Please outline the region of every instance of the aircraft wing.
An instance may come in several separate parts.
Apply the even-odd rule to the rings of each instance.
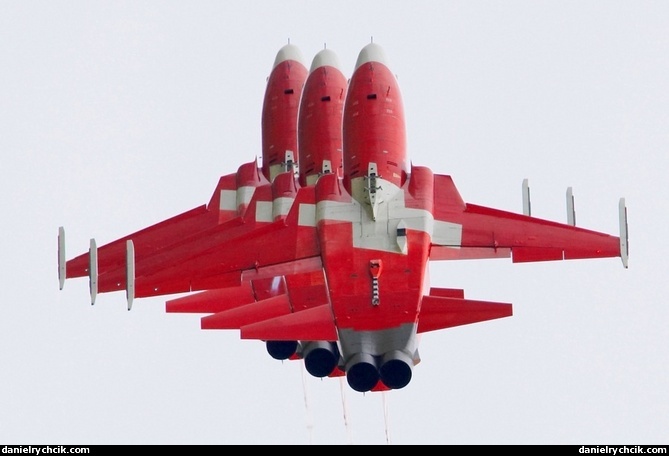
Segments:
[[[89,276],[92,302],[97,293],[127,290],[129,307],[133,298],[165,295],[200,290],[239,286],[245,281],[318,270],[322,267],[315,226],[299,222],[299,209],[305,205],[313,205],[313,188],[301,189],[287,213],[274,217],[272,209],[272,190],[269,185],[260,185],[251,190],[247,186],[243,191],[250,195],[243,211],[226,209],[226,204],[216,194],[224,195],[227,178],[223,176],[209,204],[191,210],[109,243],[98,248],[92,239],[90,251],[65,262],[60,261],[65,253],[59,253],[59,263],[65,264],[62,276],[67,278]],[[59,242],[59,250],[64,249],[64,239]]]
[[[434,186],[434,210],[435,226],[430,256],[431,260],[465,259],[511,257],[513,262],[527,262],[592,258],[621,257],[627,268],[627,225],[624,198],[619,202],[621,237],[615,236],[571,225],[468,203],[463,201],[450,176],[435,175]]]

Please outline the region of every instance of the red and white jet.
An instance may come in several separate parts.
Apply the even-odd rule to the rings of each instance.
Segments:
[[[362,393],[407,387],[419,358],[417,336],[421,333],[513,315],[511,304],[465,299],[463,289],[429,287],[428,261],[511,257],[513,262],[619,257],[626,268],[628,260],[627,218],[624,199],[620,198],[620,237],[575,227],[571,188],[567,191],[568,222],[563,224],[530,216],[528,182],[523,184],[524,214],[518,214],[464,202],[450,177],[410,163],[407,157],[403,104],[400,90],[382,48],[373,42],[362,49],[349,82],[341,71],[336,54],[326,48],[318,53],[307,71],[298,48],[290,43],[279,50],[268,80],[262,113],[262,164],[254,161],[241,165],[236,173],[221,177],[208,203],[98,248],[92,238],[88,252],[66,261],[64,231],[61,226],[58,237],[59,277],[61,290],[66,278],[89,277],[92,304],[97,294],[125,289],[129,310],[135,298],[191,292],[166,302],[166,312],[203,313],[202,329],[240,329],[241,338],[263,340],[271,356],[277,359],[303,359],[309,373],[317,377],[345,375],[351,388]]]

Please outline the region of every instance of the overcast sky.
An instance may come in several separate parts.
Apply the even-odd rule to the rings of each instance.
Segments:
[[[669,2],[663,1],[350,1],[328,2],[286,1],[5,1],[0,1],[0,369],[0,444],[667,444],[669,440],[669,180]],[[522,264],[506,259],[431,263],[430,274],[433,286],[463,288],[468,298],[514,303],[513,317],[424,334],[419,350],[422,358],[408,387],[387,393],[357,393],[339,379],[318,379],[305,375],[302,363],[272,360],[261,341],[240,340],[237,331],[201,331],[198,315],[165,314],[165,298],[137,299],[128,313],[123,292],[99,295],[95,307],[89,304],[88,279],[68,280],[60,292],[57,275],[57,227],[65,226],[68,258],[87,251],[90,237],[101,245],[209,201],[219,177],[260,156],[262,99],[276,53],[288,40],[302,50],[306,66],[324,45],[336,52],[349,78],[359,51],[372,39],[383,48],[399,81],[405,105],[410,161],[452,176],[466,202],[522,212],[521,182],[529,178],[534,216],[566,222],[565,190],[572,186],[579,226],[618,235],[618,198],[627,198],[631,250],[628,270],[618,258]]]

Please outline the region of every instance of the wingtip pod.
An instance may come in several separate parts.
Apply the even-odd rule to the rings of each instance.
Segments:
[[[574,198],[573,194],[572,187],[568,187],[566,193],[567,215],[567,220],[568,224],[572,226],[576,226],[576,216],[575,211]]]
[[[98,266],[97,247],[95,239],[91,237],[90,241],[89,254],[89,288],[91,300],[91,305],[94,305],[98,291]]]
[[[530,196],[529,179],[525,178],[522,183],[522,196],[523,210],[523,214],[527,216],[531,216],[531,205]]]
[[[127,307],[129,312],[132,307],[133,300],[135,295],[135,256],[134,245],[132,240],[126,240],[126,289]]]
[[[620,238],[620,254],[621,258],[624,268],[628,268],[629,249],[628,234],[627,207],[626,207],[625,198],[620,198],[619,203],[619,216]]]
[[[58,269],[59,285],[59,289],[62,290],[63,289],[66,276],[66,265],[65,242],[65,238],[64,227],[60,226],[58,233]]]

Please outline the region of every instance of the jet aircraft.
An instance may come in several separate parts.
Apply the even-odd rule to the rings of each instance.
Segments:
[[[280,360],[303,360],[308,373],[316,377],[345,377],[351,389],[361,392],[406,388],[419,361],[418,335],[431,331],[511,316],[512,304],[466,299],[462,289],[430,286],[428,279],[429,261],[496,258],[509,258],[515,262],[621,257],[625,269],[628,264],[627,212],[624,198],[619,199],[620,235],[616,236],[576,227],[571,189],[567,190],[567,224],[533,217],[530,212],[529,186],[523,181],[523,213],[514,213],[464,202],[450,175],[434,173],[430,168],[411,164],[407,154],[404,111],[400,89],[381,46],[372,42],[361,49],[350,81],[344,76],[337,55],[327,47],[316,54],[308,71],[298,47],[289,43],[279,50],[267,82],[262,113],[262,160],[243,163],[235,173],[221,176],[208,203],[99,247],[91,238],[89,251],[66,261],[64,228],[58,228],[58,271],[61,290],[66,279],[88,277],[92,304],[97,294],[125,290],[129,311],[135,298],[188,293],[166,301],[166,312],[202,313],[201,329],[238,329],[242,338],[263,341],[270,356]]]

